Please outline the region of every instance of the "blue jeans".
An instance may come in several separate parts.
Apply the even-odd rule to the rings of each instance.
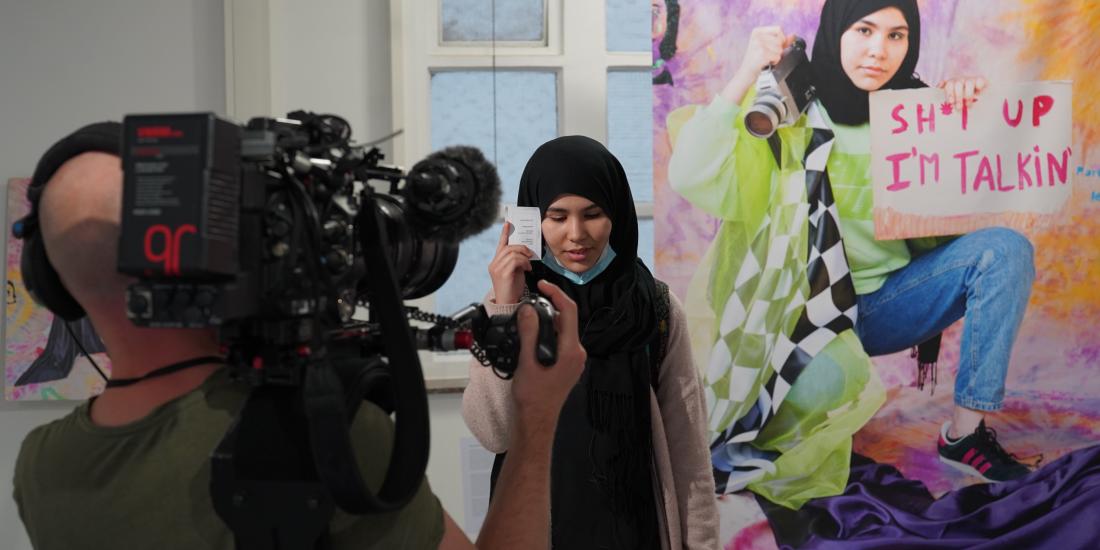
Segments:
[[[858,297],[859,314],[856,329],[866,351],[873,356],[896,352],[912,347],[939,333],[959,319],[965,317],[954,397],[956,405],[989,412],[1002,407],[1007,369],[1012,348],[1029,299],[1031,287],[1035,276],[1032,244],[1022,235],[1006,228],[988,228],[970,233],[913,259],[907,266],[891,274],[880,290]]]

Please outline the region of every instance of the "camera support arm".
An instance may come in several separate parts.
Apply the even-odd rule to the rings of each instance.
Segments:
[[[364,261],[370,266],[367,284],[372,316],[376,316],[385,335],[384,350],[389,362],[395,408],[395,431],[392,451],[386,476],[377,494],[372,493],[358,476],[351,490],[342,490],[334,495],[341,508],[353,514],[396,510],[408,502],[421,485],[427,465],[430,437],[426,389],[421,366],[393,270],[386,255],[384,230],[376,204],[368,201],[360,211],[356,225],[363,248]],[[318,457],[319,472],[329,487],[349,482],[346,475],[325,479],[333,472],[327,467],[330,457]],[[321,428],[316,421],[311,421],[312,426]],[[314,450],[319,449],[315,438]],[[345,425],[344,438],[348,437]],[[354,456],[345,452],[344,457]]]
[[[237,550],[327,549],[328,524],[334,510],[333,499],[318,478],[308,447],[308,436],[299,388],[267,385],[253,389],[239,415],[214,452],[211,459],[211,494],[215,510],[233,532]]]
[[[426,390],[420,363],[392,269],[385,255],[383,227],[373,202],[361,210],[358,225],[365,259],[372,268],[367,287],[373,312],[382,329],[388,366],[379,359],[361,361],[373,363],[363,368],[381,374],[345,384],[329,357],[317,357],[306,369],[302,387],[263,385],[254,389],[237,419],[212,455],[211,492],[218,515],[233,529],[238,550],[282,550],[328,547],[327,531],[336,504],[349,513],[365,514],[396,510],[405,505],[421,486],[427,463],[430,437]],[[385,479],[376,495],[364,484],[348,432],[358,403],[379,383],[390,385],[396,417],[394,441]]]

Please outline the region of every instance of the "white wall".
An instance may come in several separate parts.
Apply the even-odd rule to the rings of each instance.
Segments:
[[[292,0],[270,0],[272,109],[277,114],[299,109],[338,114],[350,122],[355,140],[362,142],[371,141],[390,133],[392,121],[390,74],[389,0],[326,0],[311,2]]]
[[[226,112],[223,13],[222,0],[44,0],[40,1],[0,0],[0,179],[30,175],[39,155],[53,142],[84,123],[119,118],[128,112],[203,111]],[[329,0],[309,3],[292,0],[270,0],[272,115],[299,108],[344,115],[361,141],[381,136],[391,131],[390,43],[388,1]],[[72,403],[11,403],[0,400],[0,547],[15,550],[30,548],[11,496],[11,478],[20,441],[30,429],[67,413]],[[461,394],[431,395],[432,453],[428,473],[433,489],[458,523],[463,526],[463,485],[459,447],[460,438],[470,436],[459,414]],[[0,229],[9,227],[0,207]]]
[[[128,112],[185,111],[203,110],[224,113],[225,98],[222,5],[221,0],[95,0],[52,0],[44,1],[0,0],[0,179],[30,175],[40,154],[53,142],[85,123],[118,118]],[[11,495],[11,479],[20,441],[31,428],[61,416],[72,408],[72,403],[11,403],[0,400],[0,547],[15,550],[30,548]],[[7,235],[8,221],[0,208],[0,226]]]

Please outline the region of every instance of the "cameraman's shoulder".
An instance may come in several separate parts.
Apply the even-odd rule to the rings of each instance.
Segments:
[[[367,548],[376,549],[408,548],[413,549],[435,549],[440,547],[446,528],[446,523],[443,508],[439,500],[431,490],[425,477],[420,488],[408,503],[396,510],[379,514],[353,515],[338,509],[330,527],[331,546],[334,550]]]
[[[338,511],[332,526],[332,548],[437,548],[444,535],[444,520],[442,504],[432,490],[425,475],[418,490],[405,506],[391,512],[358,516]],[[394,436],[394,422],[384,410],[370,401],[363,401],[353,420],[351,432],[352,440],[364,480],[369,487],[378,489],[389,466]]]
[[[56,461],[68,459],[72,453],[66,452],[73,435],[79,431],[78,420],[78,414],[86,414],[88,404],[84,403],[60,418],[32,429],[23,439],[16,461],[15,470],[15,481],[17,485],[25,477],[34,477],[31,469],[49,469],[53,467]]]
[[[22,444],[22,449],[26,451],[32,451],[48,447],[64,441],[66,437],[75,431],[79,430],[79,416],[88,414],[89,402],[84,402],[60,418],[33,428],[25,437]]]
[[[358,411],[353,421],[353,430],[358,434],[366,434],[375,437],[385,437],[392,440],[394,430],[394,423],[391,417],[380,407],[376,404],[370,401],[364,401],[360,406]]]
[[[382,477],[389,465],[390,454],[394,443],[395,433],[395,422],[386,411],[373,402],[364,400],[359,407],[351,423],[350,432],[352,440],[364,477],[369,482],[381,482]]]

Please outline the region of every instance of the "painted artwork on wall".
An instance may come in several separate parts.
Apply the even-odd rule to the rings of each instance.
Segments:
[[[1044,463],[1100,440],[1100,238],[1100,116],[1100,44],[1094,32],[1100,25],[1100,10],[1091,1],[1015,0],[1000,2],[966,2],[958,0],[918,0],[921,20],[920,53],[915,72],[929,84],[956,77],[983,76],[994,86],[1043,81],[1072,81],[1072,159],[1068,171],[1072,189],[1058,223],[1024,231],[1035,252],[1036,276],[1008,369],[1004,409],[995,417],[1004,445],[1033,462],[1041,456]],[[669,164],[678,128],[713,100],[734,75],[745,53],[750,33],[754,27],[774,25],[805,38],[811,53],[824,0],[654,0],[654,170],[656,274],[682,298],[689,296],[693,277],[721,226],[720,220],[693,206],[669,185]],[[937,389],[934,393],[916,388],[917,362],[908,352],[872,358],[885,390],[885,403],[854,438],[854,451],[895,466],[907,477],[922,481],[934,495],[972,484],[978,479],[945,467],[938,459],[934,444],[942,422],[950,417],[962,322],[945,331],[939,356]],[[754,500],[739,493],[722,497],[722,543],[725,548],[772,548],[775,543]],[[696,357],[696,363],[706,366],[708,357]],[[665,37],[675,32],[674,47]]]
[[[6,280],[7,294],[4,333],[5,360],[4,365],[4,399],[16,401],[45,400],[83,400],[103,390],[104,378],[97,369],[109,375],[110,364],[103,345],[87,318],[74,322],[67,323],[36,303],[27,292],[23,284],[20,262],[24,242],[15,238],[7,231]],[[30,179],[8,179],[7,192],[7,221],[17,220],[29,211],[29,203],[26,199],[26,189]],[[84,355],[84,351],[91,355],[91,361]]]

